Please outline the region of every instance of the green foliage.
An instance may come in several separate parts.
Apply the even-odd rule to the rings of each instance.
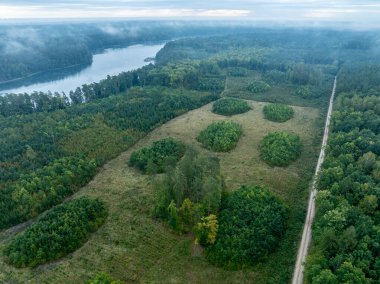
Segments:
[[[91,279],[86,281],[85,283],[88,284],[122,284],[122,282],[117,280],[112,279],[110,276],[105,273],[99,273],[96,275]]]
[[[52,206],[57,204],[91,179],[99,166],[128,148],[146,133],[161,124],[189,110],[200,106],[218,97],[209,94],[193,91],[179,90],[155,87],[131,88],[127,95],[123,94],[111,96],[88,103],[73,105],[65,109],[47,113],[41,112],[20,116],[0,117],[0,124],[4,127],[0,129],[0,186],[0,209],[7,214],[0,214],[0,228],[4,228],[32,218]],[[81,162],[63,162],[67,160],[75,161],[72,156],[80,157]],[[150,170],[154,171],[154,164],[151,164]]]
[[[260,150],[261,158],[271,166],[279,166],[284,167],[288,166],[291,162],[295,161],[301,154],[302,146],[299,136],[297,135],[285,132],[273,132],[265,136],[260,145]]]
[[[222,98],[214,103],[213,105],[212,112],[222,115],[231,116],[231,115],[244,113],[250,110],[251,108],[246,101],[234,98]]]
[[[368,79],[377,74],[376,69],[369,65],[358,69],[351,65],[349,68],[343,67],[341,73],[342,77],[338,76],[338,89],[343,89],[351,93],[338,93],[332,119],[332,131],[330,135],[325,159],[318,183],[317,212],[313,230],[313,237],[314,247],[308,261],[306,270],[308,279],[312,283],[379,283],[380,279],[379,250],[380,243],[379,216],[379,181],[378,177],[380,146],[378,138],[379,132],[379,100],[369,90],[377,84],[376,78]],[[357,92],[358,89],[366,90],[366,94]]]
[[[310,86],[301,86],[295,91],[295,95],[299,96],[303,98],[308,98],[312,96],[312,92]]]
[[[247,88],[247,90],[253,93],[262,93],[270,90],[271,88],[271,86],[265,82],[263,81],[256,81],[251,83],[250,83]]]
[[[321,83],[323,76],[321,68],[319,66],[312,64],[296,63],[288,69],[287,73],[287,77],[288,77],[290,81],[296,84],[303,85],[311,84],[312,85],[317,85]]]
[[[263,111],[265,118],[272,121],[279,122],[284,122],[290,119],[294,116],[294,111],[292,107],[286,105],[280,104],[270,104],[264,106]]]
[[[180,141],[176,140],[172,138],[166,138],[158,141],[153,142],[152,146],[147,148],[143,148],[139,150],[132,153],[129,160],[128,165],[136,168],[145,173],[161,173],[165,172],[166,168],[170,166],[175,166],[176,162],[184,155],[185,151],[185,145]]]
[[[231,67],[227,69],[227,74],[230,76],[239,77],[243,77],[248,75],[248,70],[246,68],[240,67]]]
[[[265,81],[270,83],[271,84],[278,84],[287,82],[286,73],[278,70],[270,70],[266,72],[265,71],[264,78],[265,76]]]
[[[280,201],[265,187],[255,186],[257,187],[243,187],[229,195],[225,197],[219,218],[219,228],[215,244],[207,248],[207,258],[213,263],[226,268],[234,269],[252,265],[267,258],[269,254],[277,248],[286,228],[287,210],[284,204]]]
[[[218,229],[218,223],[217,216],[213,214],[210,214],[210,215],[206,217],[202,217],[199,223],[196,224],[195,229],[195,235],[196,237],[195,242],[202,245],[203,246],[213,245],[215,243],[217,235]]]
[[[60,203],[68,196],[72,194],[79,188],[89,182],[96,173],[97,165],[96,161],[72,157],[73,158],[64,158],[56,160],[52,163],[30,174],[21,176],[19,181],[0,191],[0,209],[2,213],[0,216],[0,228],[4,228],[16,224],[34,217],[55,205]]]
[[[235,148],[237,143],[241,136],[243,131],[241,126],[235,122],[229,121],[222,121],[216,122],[211,124],[205,129],[197,136],[197,140],[202,143],[205,148],[218,152],[227,152]]]
[[[34,267],[46,262],[57,259],[74,251],[82,245],[88,238],[90,233],[98,229],[105,220],[107,213],[103,203],[99,200],[93,200],[86,198],[81,198],[63,204],[56,207],[49,211],[23,232],[15,237],[6,247],[4,251],[7,262],[17,267],[25,267],[27,266]]]
[[[216,214],[219,210],[223,185],[223,181],[220,172],[219,159],[211,157],[200,157],[198,153],[192,150],[188,151],[178,164],[176,168],[173,168],[167,172],[167,176],[155,185],[155,203],[154,216],[168,220],[169,227],[178,232],[187,232],[191,231],[196,223],[200,221],[201,217],[211,214]]]

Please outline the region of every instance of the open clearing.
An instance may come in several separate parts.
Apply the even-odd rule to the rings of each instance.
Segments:
[[[0,260],[0,282],[17,283],[79,283],[98,272],[105,271],[116,279],[129,283],[283,283],[290,281],[295,260],[298,243],[305,214],[308,192],[308,182],[316,162],[320,144],[320,130],[318,126],[319,110],[312,108],[294,107],[295,117],[284,123],[269,122],[263,118],[262,109],[265,103],[249,101],[253,109],[246,113],[229,117],[212,114],[210,104],[176,118],[156,129],[127,151],[105,165],[91,182],[73,197],[83,196],[98,197],[105,201],[109,209],[109,216],[103,227],[93,234],[88,242],[74,253],[56,262],[40,266],[36,269],[16,269],[5,264],[2,256]],[[283,198],[290,208],[289,227],[278,250],[270,256],[266,262],[255,267],[240,271],[226,271],[210,265],[202,254],[201,248],[193,244],[192,236],[178,236],[170,232],[166,225],[151,218],[153,199],[151,178],[127,166],[127,162],[132,151],[148,145],[154,141],[167,136],[177,138],[193,146],[203,153],[219,156],[228,191],[233,190],[244,184],[264,184]],[[260,160],[258,146],[262,138],[270,131],[289,131],[300,135],[303,145],[302,157],[286,168],[272,168]],[[235,149],[228,153],[213,153],[200,147],[196,139],[199,132],[212,122],[226,119],[241,123],[244,132]],[[11,234],[3,231],[0,235],[0,251],[4,247],[4,243]]]

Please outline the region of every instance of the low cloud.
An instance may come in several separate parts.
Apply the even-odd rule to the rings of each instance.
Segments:
[[[380,2],[375,0],[342,0],[338,1],[324,0],[224,0],[215,1],[195,0],[142,0],[138,1],[128,0],[111,0],[107,1],[95,0],[70,0],[64,1],[38,0],[34,1],[20,0],[4,0],[0,6],[0,19],[60,19],[117,18],[134,19],[139,18],[160,19],[164,18],[173,19],[220,19],[261,20],[277,22],[286,21],[306,21],[310,20],[325,21],[344,21],[355,22],[359,25],[378,25],[380,18]],[[116,35],[119,31],[113,27],[104,27],[104,32]]]
[[[307,12],[302,16],[305,18],[320,18],[331,19],[344,17],[348,18],[350,17],[357,12],[355,9],[316,9],[311,11]]]

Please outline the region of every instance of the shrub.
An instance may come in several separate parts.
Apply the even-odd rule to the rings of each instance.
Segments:
[[[273,252],[276,248],[286,228],[287,210],[286,206],[266,188],[261,186],[251,187],[243,187],[229,195],[224,196],[223,203],[219,217],[219,226],[215,244],[206,249],[207,258],[216,265],[231,269],[239,268],[254,264],[261,261],[267,257],[269,253]]]
[[[234,98],[222,98],[214,103],[213,105],[212,112],[216,113],[217,114],[224,115],[228,116],[236,114],[244,113],[250,110],[251,108],[246,101]]]
[[[211,124],[198,135],[197,140],[202,143],[203,146],[208,149],[219,152],[226,152],[231,150],[236,147],[236,145],[242,134],[242,127],[238,124],[234,122],[230,121],[222,121],[216,122]]]
[[[265,82],[263,81],[255,81],[257,82],[250,83],[247,88],[247,90],[253,93],[260,93],[265,92],[271,89],[271,86]]]
[[[264,105],[263,111],[265,118],[271,121],[278,122],[284,122],[290,119],[294,116],[294,111],[292,107],[286,105],[280,104],[270,104],[265,106]]]
[[[176,140],[172,138],[166,138],[153,142],[152,147],[143,148],[139,150],[132,153],[129,160],[128,165],[136,168],[145,173],[161,173],[165,172],[167,166],[172,165],[172,166],[184,155],[185,149],[185,144],[180,141]]]
[[[106,209],[101,201],[96,199],[80,198],[58,206],[52,209],[23,232],[15,237],[6,247],[4,251],[7,262],[17,267],[24,267],[28,266],[33,267],[46,262],[57,259],[74,251],[82,245],[87,239],[90,233],[95,231],[104,222],[107,215]]]
[[[262,141],[260,147],[261,154],[261,158],[271,166],[280,166],[284,167],[289,165],[290,163],[294,161],[300,156],[302,147],[300,139],[297,135],[285,132],[272,132],[267,135]]]

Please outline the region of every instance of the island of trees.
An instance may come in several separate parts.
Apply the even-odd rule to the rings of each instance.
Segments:
[[[288,166],[292,162],[296,160],[301,154],[302,146],[299,136],[291,133],[283,132],[273,132],[265,136],[260,145],[261,156],[263,160],[272,166],[279,166],[283,167]]]
[[[234,98],[222,98],[214,103],[213,106],[212,111],[217,114],[228,116],[244,113],[250,110],[251,108],[248,104],[247,102]]]
[[[286,105],[280,104],[270,104],[264,106],[263,111],[265,118],[272,121],[277,122],[283,122],[287,121],[293,117],[294,115],[294,111],[292,107]]]
[[[238,141],[243,132],[242,127],[238,124],[234,122],[230,121],[221,121],[210,124],[207,128],[200,132],[197,138],[198,141],[201,142],[204,147],[213,151],[220,152],[227,152],[235,148]]]

